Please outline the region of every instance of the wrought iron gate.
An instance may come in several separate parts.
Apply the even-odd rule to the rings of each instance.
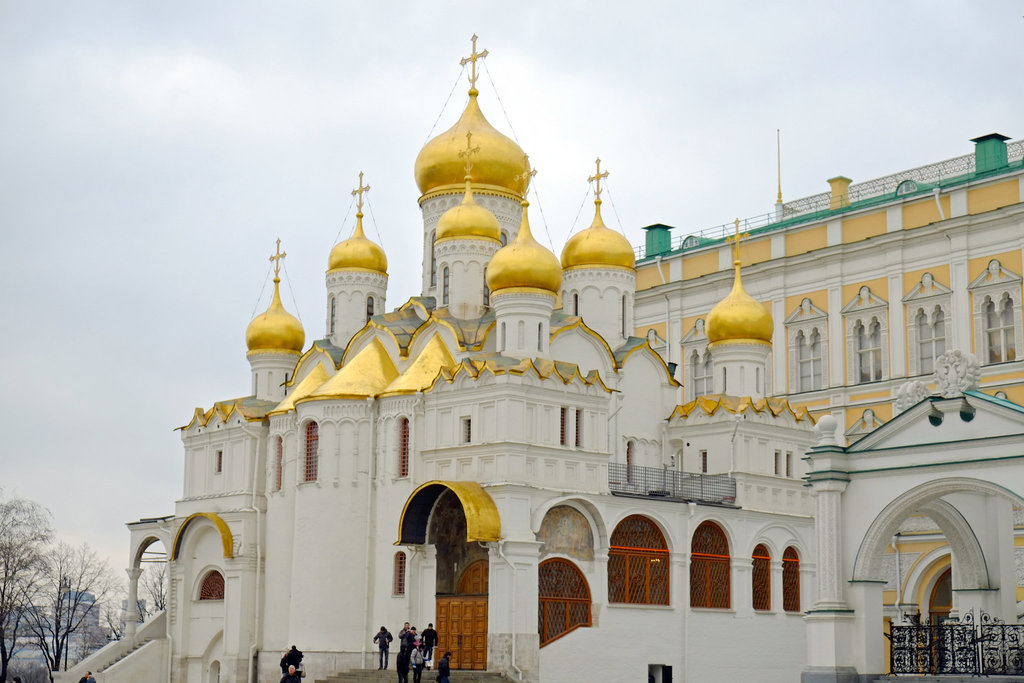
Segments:
[[[892,625],[891,630],[891,670],[894,674],[1024,675],[1024,624],[1006,624],[984,612],[976,622],[973,611],[965,614],[960,620],[928,625]]]

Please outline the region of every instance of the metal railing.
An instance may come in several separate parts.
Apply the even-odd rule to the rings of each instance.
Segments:
[[[736,503],[736,481],[727,474],[706,474],[681,472],[664,468],[648,467],[611,463],[609,467],[609,486],[613,494],[649,497],[681,502],[691,501],[731,505]]]

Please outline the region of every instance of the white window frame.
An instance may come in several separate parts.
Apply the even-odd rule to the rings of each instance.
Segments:
[[[890,373],[888,327],[888,302],[871,292],[869,286],[862,286],[855,297],[842,309],[845,325],[846,358],[847,362],[847,385],[858,385],[889,379]],[[868,331],[872,323],[877,320],[879,325],[880,339],[880,357],[881,365],[879,380],[872,379],[861,383],[856,330],[859,322]]]
[[[921,279],[902,300],[906,307],[905,311],[907,330],[909,370],[909,376],[928,374],[934,371],[922,369],[921,346],[917,322],[918,313],[923,311],[934,328],[934,314],[936,307],[943,313],[943,321],[944,349],[950,350],[952,335],[952,325],[951,306],[952,292],[950,288],[935,280],[929,271],[922,275]]]
[[[998,308],[1005,295],[1012,301],[1013,331],[1015,360],[1021,360],[1024,343],[1024,325],[1022,325],[1022,311],[1021,276],[1004,268],[996,258],[989,262],[987,269],[971,282],[968,289],[972,295],[972,309],[974,320],[974,352],[982,365],[994,364],[989,362],[988,331],[984,308],[986,301],[990,299]],[[1004,360],[996,362],[1008,362]]]
[[[808,298],[804,298],[799,305],[785,320],[787,332],[787,345],[789,357],[789,393],[820,390],[827,387],[829,374],[828,363],[828,316],[827,312],[815,306]],[[798,340],[802,332],[804,340],[809,340],[814,331],[818,332],[821,348],[821,375],[819,388],[803,389],[800,383],[800,364]]]
[[[695,400],[698,396],[715,393],[714,386],[714,368],[712,363],[711,372],[706,375],[705,391],[699,394],[697,393],[695,379],[692,375],[691,357],[695,351],[703,362],[708,358],[708,341],[705,328],[705,322],[703,318],[699,318],[691,329],[681,340],[682,352],[685,394],[688,401]]]

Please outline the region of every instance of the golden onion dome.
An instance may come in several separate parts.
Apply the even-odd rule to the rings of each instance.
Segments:
[[[500,225],[492,212],[475,202],[472,192],[470,176],[465,176],[465,193],[461,203],[447,210],[441,217],[437,225],[435,241],[465,237],[480,238],[487,238],[500,242]]]
[[[749,341],[770,343],[774,326],[772,318],[764,306],[748,294],[743,287],[740,270],[740,261],[736,260],[734,264],[735,272],[733,288],[727,296],[712,308],[707,317],[706,330],[709,343],[725,341]]]
[[[473,157],[473,181],[479,185],[497,186],[519,196],[519,185],[514,178],[527,170],[524,160],[524,152],[519,145],[495,129],[484,116],[477,101],[478,92],[474,86],[469,91],[469,101],[459,120],[449,129],[429,141],[421,150],[415,163],[415,178],[422,195],[442,187],[461,185],[465,175],[465,161],[458,153],[463,150],[467,133],[472,133],[473,144],[479,147],[479,153]]]
[[[495,253],[488,265],[486,273],[487,284],[492,293],[505,289],[519,287],[542,289],[557,294],[561,284],[561,268],[556,256],[533,238],[528,221],[528,201],[521,202],[523,208],[520,228],[515,240]]]
[[[328,270],[343,269],[355,269],[369,271],[387,275],[387,258],[382,248],[365,236],[362,224],[363,214],[361,210],[356,214],[357,220],[356,227],[351,237],[338,243],[330,252]]]
[[[602,202],[598,197],[595,201],[595,216],[591,226],[575,235],[566,243],[561,256],[561,266],[565,269],[584,266],[608,266],[635,269],[635,256],[633,248],[622,234],[607,227],[602,220],[600,208]]]
[[[246,343],[249,351],[286,351],[301,352],[304,347],[305,335],[304,330],[299,320],[286,311],[281,302],[279,291],[280,278],[274,277],[274,292],[271,304],[266,311],[256,316],[250,323],[246,332]]]

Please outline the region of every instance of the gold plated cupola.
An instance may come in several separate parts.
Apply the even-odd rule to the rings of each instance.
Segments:
[[[415,180],[423,196],[435,191],[454,190],[462,185],[465,174],[460,153],[466,133],[471,133],[481,152],[474,162],[473,182],[478,189],[490,188],[519,197],[518,185],[515,178],[527,169],[523,167],[524,152],[519,145],[495,129],[484,116],[477,100],[479,92],[476,87],[478,77],[477,62],[487,56],[487,50],[476,52],[477,35],[472,36],[473,47],[470,56],[461,60],[461,66],[470,65],[470,84],[468,104],[456,124],[428,142],[419,153],[415,165]]]
[[[438,221],[435,240],[439,242],[450,239],[463,238],[483,238],[500,241],[500,225],[496,217],[486,208],[476,203],[472,190],[472,173],[475,166],[471,158],[480,152],[480,146],[473,147],[473,132],[466,132],[466,149],[458,154],[465,160],[464,173],[465,188],[462,202],[446,211]]]
[[[739,234],[739,219],[735,221],[736,235],[727,239],[733,243],[734,267],[734,283],[731,291],[726,297],[712,308],[707,317],[706,332],[710,344],[729,342],[749,342],[770,344],[774,326],[771,316],[762,304],[757,301],[746,292],[742,284],[739,244],[744,236]]]
[[[596,161],[597,171],[595,175],[588,178],[588,182],[595,182],[595,216],[590,227],[577,233],[566,243],[561,256],[561,264],[563,268],[590,267],[611,267],[635,269],[635,255],[632,247],[623,235],[616,231],[610,229],[604,224],[601,214],[601,180],[610,174],[606,171],[602,173],[600,167],[601,161],[599,157]]]
[[[280,351],[301,352],[304,346],[305,336],[304,330],[299,320],[286,311],[281,301],[279,290],[280,262],[287,254],[280,251],[280,239],[278,239],[276,253],[269,258],[274,264],[274,291],[271,304],[266,311],[256,316],[250,323],[246,332],[246,343],[250,353],[265,351]]]
[[[356,227],[351,237],[338,243],[331,251],[329,257],[328,270],[348,269],[369,271],[387,275],[387,258],[382,248],[365,236],[362,221],[364,215],[362,211],[363,205],[363,194],[371,189],[369,185],[363,185],[363,171],[359,175],[359,187],[352,191],[352,195],[357,197]]]

